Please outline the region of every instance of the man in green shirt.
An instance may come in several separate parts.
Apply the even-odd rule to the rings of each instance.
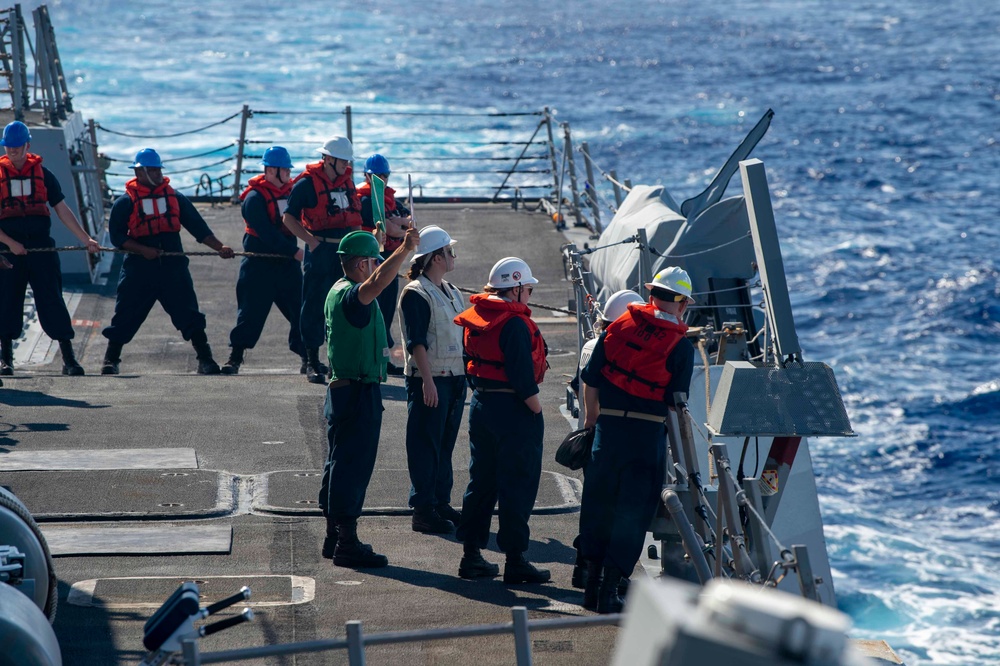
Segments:
[[[338,251],[345,276],[336,282],[327,296],[325,312],[331,380],[328,387],[325,406],[329,449],[320,491],[319,504],[327,520],[327,530],[323,548],[323,557],[332,557],[335,565],[354,568],[385,567],[388,559],[360,541],[357,535],[357,519],[361,514],[367,489],[375,464],[383,412],[380,385],[386,378],[386,368],[389,357],[383,317],[376,300],[379,294],[395,280],[402,264],[419,244],[419,232],[410,226],[402,244],[383,263],[376,238],[367,231],[350,232],[340,242]]]

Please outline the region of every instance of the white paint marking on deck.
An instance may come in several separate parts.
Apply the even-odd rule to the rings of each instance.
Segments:
[[[339,585],[350,586],[355,586],[363,584],[363,581],[347,580],[341,581],[335,581],[335,584]]]
[[[556,472],[545,470],[545,473],[552,475],[564,501],[564,505],[572,505],[579,504],[582,499],[582,481]]]
[[[99,580],[126,580],[137,581],[154,579],[164,579],[181,581],[188,580],[204,580],[227,579],[235,580],[234,585],[250,578],[289,578],[291,582],[291,593],[289,601],[254,601],[252,597],[240,605],[252,607],[270,607],[302,604],[311,602],[315,596],[315,580],[308,577],[289,575],[258,575],[246,574],[227,576],[206,576],[202,575],[161,577],[127,577],[83,580],[72,585],[67,598],[67,603],[77,606],[125,609],[158,608],[162,605],[164,599],[111,603],[95,602],[93,596]]]
[[[569,602],[565,602],[554,600],[550,600],[546,606],[536,609],[540,611],[550,611],[570,615],[579,615],[590,614],[580,605]]]
[[[230,554],[232,542],[232,525],[160,525],[153,527],[85,527],[43,526],[41,530],[53,556],[161,554],[211,553]]]
[[[0,471],[45,471],[68,470],[115,470],[138,469],[198,469],[196,451],[192,448],[167,448],[165,449],[130,449],[72,450],[16,451],[0,454]]]
[[[40,365],[50,363],[54,360],[59,345],[44,333],[38,320],[33,294],[28,293],[26,298],[24,316],[26,325],[23,334],[19,340],[15,341],[14,358],[15,366]],[[63,291],[63,298],[71,319],[82,298],[82,292]]]

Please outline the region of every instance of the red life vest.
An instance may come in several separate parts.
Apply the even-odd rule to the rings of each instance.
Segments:
[[[604,340],[606,363],[602,369],[602,375],[613,384],[629,394],[638,398],[663,401],[672,375],[666,368],[667,358],[688,330],[687,325],[658,319],[655,315],[656,309],[653,304],[628,304],[628,311],[608,326]]]
[[[169,184],[169,178],[164,178],[162,183],[154,189],[140,183],[134,178],[125,183],[125,191],[132,203],[132,209],[128,224],[128,237],[135,239],[165,233],[177,233],[181,231],[179,204],[175,190]]]
[[[395,199],[395,191],[392,187],[385,186],[384,191],[385,218],[402,216],[397,212],[397,203]],[[390,237],[387,233],[384,242],[384,251],[391,252],[398,248],[403,243],[403,237],[397,238]],[[371,188],[370,184],[367,180],[357,188],[359,199],[367,196],[371,196]],[[374,227],[364,227],[374,233]]]
[[[323,168],[323,162],[308,164],[304,171],[291,181],[293,185],[303,178],[310,178],[317,198],[316,206],[302,210],[301,225],[310,232],[333,230],[341,231],[340,238],[352,231],[361,229],[360,202],[352,178],[352,171],[349,167],[345,174],[340,176],[334,181],[330,181]]]
[[[537,384],[542,381],[547,368],[546,355],[548,349],[537,326],[530,318],[530,311],[525,304],[505,301],[487,294],[477,294],[470,297],[471,307],[455,317],[454,322],[465,329],[463,335],[464,350],[467,357],[466,371],[468,375],[509,383],[504,366],[504,360],[500,345],[500,334],[505,323],[512,318],[519,318],[526,323],[531,337],[531,351],[534,379]]]
[[[291,189],[291,183],[286,183],[282,186],[278,187],[266,180],[265,176],[261,174],[249,179],[247,186],[240,196],[242,202],[251,191],[255,191],[262,196],[266,204],[268,217],[272,224],[286,236],[294,236],[282,223],[282,215],[283,209],[279,202],[287,199]],[[248,235],[258,237],[258,235],[245,220],[245,230]]]
[[[0,156],[0,219],[17,217],[36,216],[51,217],[47,202],[47,190],[44,183],[44,173],[42,169],[42,157],[28,153],[21,169],[16,169],[7,155]]]

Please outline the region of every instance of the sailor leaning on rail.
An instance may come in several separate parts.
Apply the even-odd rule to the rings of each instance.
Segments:
[[[1,143],[6,153],[0,157],[0,242],[10,250],[9,267],[0,271],[0,375],[13,375],[13,340],[21,338],[26,287],[30,284],[43,331],[52,339],[58,341],[63,359],[63,374],[76,376],[85,374],[75,357],[71,341],[75,336],[71,319],[63,299],[60,261],[57,252],[28,252],[28,249],[54,248],[55,243],[51,235],[51,209],[70,232],[84,244],[89,252],[96,253],[100,248],[99,243],[88,235],[66,203],[60,184],[53,174],[42,165],[42,158],[29,152],[31,136],[28,127],[18,120],[5,126]]]
[[[198,360],[197,374],[219,374],[220,368],[213,358],[206,334],[206,318],[200,311],[186,256],[161,256],[164,252],[183,253],[180,231],[183,227],[200,242],[213,249],[224,259],[232,259],[235,255],[232,249],[218,241],[198,211],[184,195],[174,190],[163,175],[161,158],[151,147],[139,150],[132,165],[136,176],[125,184],[125,193],[113,203],[108,223],[109,237],[115,246],[130,252],[123,261],[119,280],[114,314],[110,324],[102,332],[108,343],[101,372],[106,375],[118,375],[123,346],[131,341],[158,300],[184,338],[192,343]]]
[[[504,583],[548,583],[551,572],[533,567],[524,557],[529,545],[530,532],[528,524],[539,486],[544,428],[538,384],[542,381],[547,367],[545,342],[527,307],[536,280],[524,260],[508,256],[494,265],[483,293],[470,297],[471,306],[454,320],[464,328],[464,355],[467,360],[466,371],[473,389],[469,419],[470,459],[469,484],[464,496],[461,519],[456,535],[465,547],[459,570],[462,578],[495,577],[500,567],[483,559],[481,552],[488,542],[493,511],[499,500],[499,526],[496,543],[506,554]]]
[[[400,321],[403,337],[405,381],[407,397],[406,453],[411,486],[409,504],[413,508],[412,527],[414,531],[428,533],[451,533],[460,520],[461,514],[450,505],[453,486],[452,456],[462,422],[467,389],[463,356],[462,328],[453,321],[465,308],[461,292],[443,277],[455,267],[455,241],[440,227],[430,225],[420,229],[420,243],[407,276],[411,281],[405,286],[399,299]]]
[[[333,557],[335,565],[355,568],[387,566],[387,558],[360,541],[357,535],[357,525],[376,460],[383,412],[380,384],[385,381],[388,356],[383,318],[376,299],[389,283],[395,280],[404,260],[419,245],[420,235],[410,226],[401,245],[383,264],[377,239],[367,231],[352,232],[343,238],[337,251],[346,275],[335,283],[327,298],[325,310],[331,380],[327,389],[325,411],[329,449],[322,480],[319,503],[327,522],[326,540],[323,545],[323,557]]]
[[[306,243],[303,261],[303,285],[300,329],[307,358],[306,379],[312,383],[325,384],[328,370],[319,360],[319,347],[324,343],[324,305],[330,289],[344,274],[338,253],[338,244],[350,233],[361,229],[360,203],[352,177],[353,146],[347,138],[335,135],[316,151],[322,155],[322,161],[310,164],[293,180],[287,208],[282,218],[283,222],[294,235]]]
[[[600,335],[582,377],[587,414],[584,427],[596,427],[591,459],[585,475],[580,520],[580,546],[588,567],[583,607],[603,613],[620,612],[623,603],[617,592],[621,578],[630,576],[640,556],[648,526],[654,516],[665,473],[666,418],[673,407],[673,393],[688,393],[693,368],[694,346],[684,337],[688,327],[681,322],[688,305],[693,302],[690,277],[681,268],[671,267],[658,272],[651,283],[645,285],[650,292],[649,302],[643,305],[634,303]]]
[[[290,171],[293,167],[288,151],[283,146],[273,146],[264,151],[261,164],[265,172],[252,178],[240,196],[242,215],[246,226],[242,244],[245,252],[283,255],[288,258],[243,257],[236,286],[238,310],[236,324],[230,335],[230,357],[222,367],[222,374],[238,374],[246,350],[254,348],[259,339],[273,303],[289,322],[288,348],[301,358],[300,372],[306,373],[306,357],[299,328],[301,305],[303,251],[298,247],[296,238],[281,221],[291,188]]]
[[[383,241],[383,250],[381,256],[386,260],[402,242],[405,232],[410,223],[411,217],[410,210],[395,199],[395,190],[386,184],[391,173],[388,160],[380,154],[374,154],[365,161],[365,182],[358,187],[363,228],[372,232]],[[398,282],[390,284],[379,297],[378,301],[385,320],[387,340],[390,349],[394,347],[392,332],[392,324],[396,309],[399,292]],[[374,218],[371,192],[373,176],[378,177],[384,185],[383,207],[385,227],[384,237],[380,236],[381,231],[376,229]],[[386,369],[389,375],[400,376],[404,375],[404,370],[392,363],[391,358]]]

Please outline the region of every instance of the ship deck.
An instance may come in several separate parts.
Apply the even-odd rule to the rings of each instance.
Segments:
[[[360,571],[340,568],[319,556],[325,527],[315,503],[326,443],[322,412],[324,389],[299,375],[299,358],[286,349],[287,323],[274,308],[261,340],[236,376],[197,376],[195,355],[158,306],[123,354],[120,377],[98,374],[106,343],[100,333],[113,314],[117,272],[110,270],[105,284],[67,292],[75,322],[77,354],[88,373],[86,377],[64,377],[55,345],[31,331],[18,348],[15,373],[0,390],[0,482],[21,499],[40,523],[54,554],[60,589],[56,630],[66,664],[129,664],[140,659],[143,623],[182,580],[200,580],[206,604],[249,584],[257,620],[200,641],[202,652],[345,636],[345,621],[361,620],[365,633],[510,622],[510,607],[526,605],[533,619],[590,614],[578,606],[582,594],[570,585],[582,477],[555,464],[553,452],[570,426],[558,410],[577,360],[575,318],[536,308],[534,315],[549,343],[551,367],[541,390],[546,422],[543,472],[527,557],[553,571],[550,585],[508,587],[497,580],[465,581],[456,576],[462,546],[452,538],[419,534],[410,529],[405,448],[406,400],[401,377],[382,386],[385,410],[379,454],[358,532],[390,561],[388,569]],[[566,241],[546,216],[497,204],[418,204],[418,224],[439,223],[458,241],[456,269],[448,278],[457,285],[478,290],[496,259],[515,254],[527,260],[540,280],[532,301],[563,307],[570,292],[560,264],[559,246]],[[510,635],[369,647],[370,663],[498,664],[514,662],[514,642]],[[240,261],[193,256],[191,270],[217,362],[224,362],[236,314],[235,285]],[[539,664],[607,664],[616,632],[612,626],[534,634],[533,651]],[[243,226],[237,206],[199,206],[218,238],[239,249]],[[467,478],[468,438],[463,431],[456,447],[453,504],[459,507]],[[253,662],[310,664],[347,663],[341,651]],[[492,539],[487,559],[503,561]],[[188,251],[206,250],[186,236]]]

